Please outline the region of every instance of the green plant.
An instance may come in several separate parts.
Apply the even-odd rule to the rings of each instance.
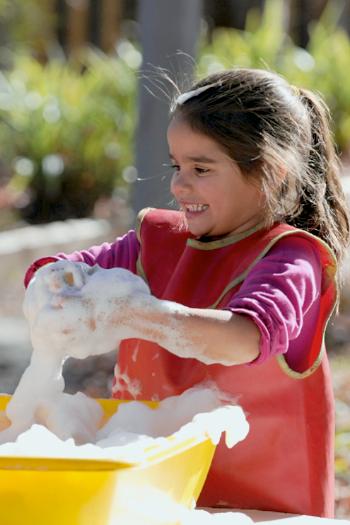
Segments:
[[[350,39],[338,23],[341,5],[336,2],[329,2],[320,19],[310,27],[310,40],[306,50],[295,45],[285,31],[283,5],[279,0],[267,0],[262,14],[253,9],[248,15],[245,31],[230,29],[218,29],[214,32],[211,44],[203,44],[198,65],[198,72],[201,76],[222,69],[236,66],[266,68],[276,71],[296,86],[305,87],[321,93],[329,106],[332,114],[335,138],[340,150],[345,151],[349,148],[350,140],[350,85],[347,74],[350,70]]]
[[[55,0],[0,0],[0,28],[2,37],[1,39],[2,45],[0,49],[0,60],[2,65],[8,67],[12,60],[12,52],[26,49],[35,54],[36,57],[45,61],[52,52],[57,47],[55,33],[58,22],[57,12],[55,9]]]
[[[132,153],[130,145],[134,128],[135,110],[135,72],[123,59],[108,57],[100,53],[89,51],[79,65],[51,60],[45,67],[28,56],[19,57],[11,71],[0,76],[0,156],[10,168],[13,175],[10,186],[27,193],[28,204],[22,208],[22,215],[30,222],[43,222],[70,217],[82,217],[90,214],[97,199],[102,196],[110,195],[116,184],[123,184],[122,171],[130,162]]]

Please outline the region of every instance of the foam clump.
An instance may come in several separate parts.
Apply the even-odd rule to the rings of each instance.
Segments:
[[[254,523],[253,520],[246,515],[240,512],[219,512],[213,514],[207,511],[199,509],[195,509],[189,512],[181,519],[179,523],[181,525],[249,525]]]
[[[73,396],[66,394],[59,395],[55,406],[46,405],[47,414],[43,419],[43,424],[34,423],[29,429],[19,435],[15,443],[7,443],[0,446],[0,456],[63,457],[67,458],[117,460],[132,462],[142,461],[145,447],[152,445],[166,446],[165,436],[177,435],[180,440],[190,436],[208,436],[216,445],[222,433],[226,431],[226,440],[230,446],[245,438],[248,432],[248,424],[240,407],[229,405],[223,406],[218,391],[204,386],[190,389],[178,396],[170,397],[159,403],[158,409],[153,409],[141,402],[136,401],[121,404],[118,410],[101,429],[99,429],[100,417],[91,418],[93,404],[97,409],[94,416],[102,415],[102,410],[98,403],[82,394]],[[87,426],[90,438],[90,442],[79,446],[79,436],[87,436]],[[6,434],[6,429],[0,435]]]
[[[0,457],[18,457],[51,458],[97,460],[113,461],[136,462],[140,457],[140,451],[134,450],[118,446],[116,447],[111,447],[107,450],[93,444],[85,444],[78,447],[73,438],[69,438],[64,441],[59,438],[45,427],[34,423],[30,429],[18,436],[16,442],[6,443],[0,446]],[[145,447],[151,441],[143,438],[141,447]]]
[[[171,523],[177,523],[177,525],[249,525],[254,523],[251,518],[241,512],[229,511],[225,510],[221,513],[217,508],[210,513],[210,509],[189,509],[173,500],[169,494],[153,487],[133,487],[133,493],[131,498],[128,488],[120,486],[120,523],[124,524],[141,525],[163,525],[169,523],[169,515],[171,518]]]
[[[117,348],[119,340],[125,336],[123,326],[115,328],[114,323],[101,323],[101,326],[92,326],[88,320],[90,312],[105,319],[110,318],[120,306],[119,301],[126,296],[144,297],[149,295],[149,289],[142,279],[126,270],[118,268],[106,270],[97,266],[91,267],[84,263],[73,263],[69,261],[58,261],[39,269],[27,288],[24,299],[23,310],[29,324],[33,350],[30,363],[23,375],[6,409],[6,416],[12,424],[0,433],[0,443],[15,440],[18,435],[27,430],[35,423],[43,424],[63,439],[73,437],[78,444],[92,441],[92,425],[96,426],[101,417],[101,409],[96,401],[84,399],[82,393],[74,397],[63,394],[65,384],[62,374],[63,365],[68,356],[83,359],[91,355],[101,354]]]
[[[129,271],[121,268],[104,269],[96,265],[92,267],[84,263],[62,260],[46,265],[38,270],[27,288],[24,299],[23,310],[29,324],[33,350],[37,353],[54,354],[62,359],[69,357],[83,359],[89,356],[102,354],[116,349],[121,340],[132,335],[126,319],[115,318],[115,314],[123,312],[123,302],[126,298],[141,301],[150,295],[150,291],[143,279]]]

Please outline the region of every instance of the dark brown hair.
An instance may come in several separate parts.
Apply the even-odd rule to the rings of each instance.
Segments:
[[[176,98],[171,109],[171,116],[183,119],[193,129],[214,139],[240,167],[243,173],[262,188],[266,199],[266,225],[282,221],[312,233],[326,242],[341,262],[349,239],[349,217],[344,194],[340,182],[339,165],[330,130],[328,108],[319,96],[309,91],[293,87],[277,74],[263,70],[237,68],[213,74],[194,84],[188,92]]]

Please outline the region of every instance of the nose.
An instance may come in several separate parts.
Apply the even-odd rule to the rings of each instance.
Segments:
[[[178,197],[185,194],[191,190],[191,183],[189,175],[183,170],[178,169],[172,176],[170,189],[172,194],[176,197]]]

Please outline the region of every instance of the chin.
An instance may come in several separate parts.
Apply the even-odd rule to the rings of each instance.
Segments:
[[[191,234],[195,237],[198,238],[203,237],[208,235],[206,231],[207,230],[202,230],[194,228],[191,228],[189,225],[188,229]]]
[[[191,223],[192,222],[186,221],[189,232],[196,237],[209,236],[211,235],[210,230],[210,228],[206,228],[200,225]]]

